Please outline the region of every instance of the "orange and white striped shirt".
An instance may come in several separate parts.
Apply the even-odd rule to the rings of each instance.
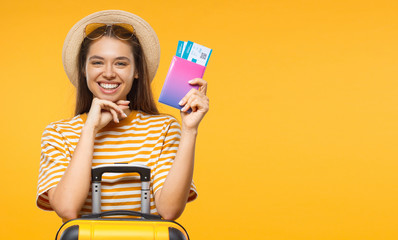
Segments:
[[[151,168],[151,188],[150,205],[151,213],[156,214],[157,212],[154,200],[154,195],[162,186],[171,167],[177,151],[181,134],[179,124],[173,117],[166,115],[151,115],[138,111],[134,111],[118,124],[111,124],[100,130],[97,134],[95,139],[92,166],[96,166],[105,164],[126,163],[142,164]],[[49,124],[43,132],[41,146],[41,157],[39,174],[37,198],[36,202],[38,207],[44,210],[52,210],[48,197],[48,190],[56,186],[67,168],[79,139],[82,128],[87,118],[87,114],[82,114],[68,120],[62,120]],[[128,173],[104,173],[102,180],[102,200],[101,205],[102,211],[115,210],[129,210],[140,211],[141,203],[140,192],[141,186],[138,174]],[[79,214],[91,214],[91,188],[89,194]],[[192,201],[198,196],[194,183],[192,182],[188,201]]]

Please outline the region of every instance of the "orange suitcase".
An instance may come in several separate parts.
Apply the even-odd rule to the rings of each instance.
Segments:
[[[160,216],[149,214],[150,200],[150,168],[143,165],[119,164],[110,165],[95,167],[92,170],[92,214],[83,216],[80,218],[74,219],[64,223],[57,232],[56,240],[131,240],[135,239],[146,240],[170,239],[177,240],[189,240],[188,233],[181,225],[174,221],[162,220]],[[141,212],[122,210],[101,212],[101,184],[102,174],[106,172],[114,172],[118,173],[135,172],[140,173],[141,183]],[[122,215],[133,216],[130,218],[120,218],[114,217]],[[106,216],[114,216],[111,218],[101,218]]]

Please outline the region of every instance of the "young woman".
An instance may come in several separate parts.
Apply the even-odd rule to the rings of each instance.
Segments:
[[[158,67],[160,50],[157,36],[149,24],[134,14],[116,10],[109,10],[95,13],[83,18],[69,32],[64,43],[63,54],[64,67],[69,79],[77,87],[76,116],[71,119],[58,121],[48,125],[42,136],[42,148],[37,200],[38,207],[45,210],[53,210],[64,220],[72,219],[91,212],[91,198],[90,187],[91,167],[103,164],[126,163],[135,163],[144,164],[151,168],[151,213],[160,214],[163,218],[173,220],[181,215],[187,202],[196,198],[197,193],[192,180],[193,173],[195,144],[199,124],[209,109],[209,102],[206,95],[207,83],[202,79],[193,79],[190,84],[199,86],[199,90],[193,89],[181,100],[181,125],[171,116],[159,114],[152,96],[150,85]],[[133,210],[140,211],[140,183],[135,174],[104,174],[102,188],[102,210]]]

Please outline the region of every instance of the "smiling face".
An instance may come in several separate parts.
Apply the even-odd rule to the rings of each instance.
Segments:
[[[94,41],[89,48],[86,61],[85,70],[88,89],[92,92],[94,96],[98,98],[115,102],[119,100],[125,100],[133,84],[133,79],[138,77],[135,70],[134,59],[131,46],[127,42],[105,36]]]

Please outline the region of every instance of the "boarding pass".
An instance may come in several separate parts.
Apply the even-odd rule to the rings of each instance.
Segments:
[[[212,52],[212,49],[206,47],[191,41],[179,41],[178,44],[176,55],[177,56],[187,60],[198,64],[206,67],[209,59]]]

